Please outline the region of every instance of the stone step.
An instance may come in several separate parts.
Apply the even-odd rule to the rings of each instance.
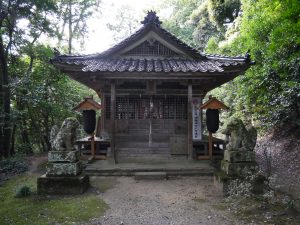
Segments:
[[[165,172],[138,172],[134,173],[134,176],[135,180],[162,180],[167,179],[167,173]]]
[[[91,165],[85,169],[85,173],[88,175],[99,176],[133,176],[138,172],[165,172],[168,179],[170,177],[183,176],[213,176],[214,172],[214,168],[189,169],[183,169],[153,168],[118,168],[114,169],[106,168],[102,168],[100,169]],[[131,161],[134,162],[138,162],[136,161]],[[142,161],[139,162],[143,163]]]
[[[157,153],[170,153],[170,149],[168,148],[142,148],[144,147],[140,148],[129,147],[125,147],[123,148],[116,148],[116,151],[119,152],[128,153],[126,152],[131,153],[150,153],[148,154]]]
[[[174,129],[163,129],[157,128],[159,129],[152,128],[152,134],[172,134],[174,133]],[[129,128],[129,134],[149,134],[150,130],[148,129],[135,129]]]
[[[149,148],[149,142],[135,142],[121,141],[123,142],[118,141],[116,144],[116,148]],[[152,143],[151,144],[151,148],[169,148],[169,142],[154,142]]]
[[[130,135],[126,134],[128,135],[117,135],[116,138],[116,142],[148,142],[149,140],[149,134],[145,135]],[[153,134],[152,137],[152,141],[155,142],[169,142],[170,138],[170,136],[169,135],[159,134]]]
[[[125,163],[144,163],[155,162],[155,163],[159,162],[163,162],[167,160],[171,160],[171,155],[169,154],[129,154],[131,155],[125,154],[117,154],[118,162]]]
[[[155,152],[119,152],[116,154],[120,157],[132,157],[149,158],[158,158],[160,157],[169,158],[171,154],[168,152],[159,152],[161,153]]]

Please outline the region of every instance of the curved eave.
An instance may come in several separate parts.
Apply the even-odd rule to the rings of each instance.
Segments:
[[[171,72],[167,73],[161,72],[162,73],[150,72],[134,72],[130,73],[118,72],[84,72],[76,70],[63,70],[68,76],[77,81],[98,92],[100,88],[101,90],[101,85],[107,81],[114,80],[118,81],[121,80],[137,80],[141,81],[146,80],[170,80],[168,81],[185,80],[200,81],[204,84],[202,88],[207,92],[233,79],[239,75],[244,74],[246,70],[250,67],[250,63],[241,67],[229,67],[223,72],[194,72],[196,73],[188,72]]]

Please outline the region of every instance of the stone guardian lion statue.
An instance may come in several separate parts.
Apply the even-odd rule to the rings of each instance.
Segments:
[[[225,148],[228,150],[235,150],[252,151],[254,148],[256,144],[257,136],[257,132],[255,128],[253,127],[248,128],[250,129],[246,129],[245,125],[243,124],[242,120],[235,118],[233,118],[229,120],[225,129],[222,133],[229,136],[229,141]]]
[[[59,130],[57,126],[55,126],[51,129],[50,138],[51,146],[53,151],[70,151],[74,149],[74,144],[76,137],[76,130],[79,125],[79,123],[76,118],[70,117],[71,118],[67,118],[64,120],[60,129]]]

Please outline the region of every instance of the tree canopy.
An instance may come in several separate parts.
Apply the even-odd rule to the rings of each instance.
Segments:
[[[276,0],[272,1],[264,0],[236,0],[232,1],[216,0],[190,1],[176,0],[172,1],[175,6],[185,5],[178,10],[174,10],[167,25],[172,31],[174,26],[181,31],[172,32],[188,36],[181,39],[190,38],[193,32],[193,40],[189,39],[193,45],[204,51],[213,54],[236,55],[243,54],[250,50],[251,58],[256,64],[242,76],[214,91],[212,93],[230,105],[232,114],[238,114],[249,121],[254,121],[264,128],[288,121],[300,124],[300,116],[299,112],[300,104],[300,78],[299,74],[300,48],[300,2],[296,0]],[[180,24],[188,24],[183,28],[175,24],[181,20]],[[185,33],[187,26],[190,31]]]
[[[32,153],[34,149],[41,151],[46,151],[50,149],[49,136],[51,127],[68,115],[71,115],[71,105],[80,100],[83,93],[86,94],[85,89],[72,81],[67,78],[49,64],[49,60],[53,57],[52,49],[41,41],[43,36],[54,38],[59,40],[61,38],[56,31],[57,24],[55,18],[67,19],[62,14],[60,8],[63,4],[74,3],[74,1],[59,1],[45,0],[47,1],[31,0],[22,1],[16,0],[5,0],[0,2],[0,101],[1,105],[0,114],[0,157],[6,157],[17,152]],[[83,34],[84,30],[80,28],[86,17],[90,14],[79,7],[72,12],[72,18],[81,18],[81,21],[71,20],[72,30],[74,34]],[[75,4],[83,4],[85,8],[92,7],[89,5],[95,5],[96,1],[84,1],[84,4],[80,1]],[[69,49],[73,47],[69,43]]]

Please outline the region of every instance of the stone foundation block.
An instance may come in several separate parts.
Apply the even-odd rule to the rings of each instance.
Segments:
[[[221,170],[225,172],[225,174],[231,177],[235,176],[238,177],[243,176],[242,171],[245,170],[245,169],[254,171],[257,164],[254,162],[240,162],[236,163],[228,162],[224,160],[222,160],[221,165]]]
[[[49,177],[45,175],[43,175],[37,179],[37,193],[40,194],[81,194],[87,190],[89,186],[89,177],[86,175],[80,175],[73,177]]]
[[[135,180],[163,180],[167,178],[167,176],[166,172],[136,172],[134,175]]]
[[[79,159],[80,155],[79,151],[75,150],[73,151],[50,151],[48,154],[48,162],[72,162],[70,163],[77,162]]]
[[[254,162],[255,160],[255,153],[254,151],[250,151],[232,150],[225,150],[224,153],[224,160],[228,162]]]
[[[218,192],[223,194],[223,196],[228,196],[229,185],[232,179],[232,178],[228,176],[222,171],[219,171],[214,174],[214,185]]]
[[[82,170],[82,164],[79,160],[78,162],[72,163],[48,163],[47,167],[47,171],[46,175],[49,176],[77,176]]]

